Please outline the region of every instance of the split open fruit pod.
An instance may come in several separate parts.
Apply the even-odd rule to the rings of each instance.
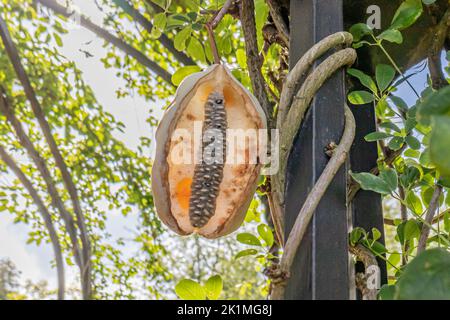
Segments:
[[[216,238],[234,232],[242,223],[256,189],[261,168],[260,153],[267,139],[265,114],[255,97],[236,80],[225,66],[216,64],[201,72],[193,74],[183,80],[177,91],[174,102],[165,113],[156,131],[156,152],[152,170],[152,187],[156,209],[161,220],[172,230],[181,235],[197,233],[207,238]]]

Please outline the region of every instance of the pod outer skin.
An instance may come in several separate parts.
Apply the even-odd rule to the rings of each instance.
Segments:
[[[185,232],[179,225],[171,210],[170,189],[168,179],[168,171],[169,169],[167,159],[169,151],[170,141],[171,135],[176,125],[176,119],[182,113],[183,109],[191,97],[195,87],[203,78],[216,71],[220,68],[225,71],[227,75],[246,95],[255,109],[256,113],[260,116],[261,129],[267,129],[267,122],[265,113],[257,100],[240,82],[236,80],[228,69],[222,65],[214,64],[201,72],[195,73],[185,78],[177,89],[174,102],[165,112],[156,132],[156,148],[155,157],[152,168],[152,190],[154,198],[154,202],[158,215],[162,222],[179,235],[188,235],[192,232]],[[202,233],[200,228],[198,233],[207,238],[214,239],[228,234],[236,230],[242,223],[257,187],[257,183],[261,168],[261,164],[257,164],[252,173],[251,178],[241,196],[241,204],[233,215],[212,233]]]

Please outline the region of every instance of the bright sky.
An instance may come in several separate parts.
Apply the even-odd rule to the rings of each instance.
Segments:
[[[153,132],[145,120],[149,113],[150,108],[161,110],[162,103],[151,106],[138,96],[119,99],[116,99],[115,90],[125,83],[116,77],[114,69],[105,70],[99,59],[105,55],[106,50],[102,47],[103,41],[84,28],[70,30],[68,34],[63,37],[64,45],[61,52],[68,58],[76,62],[77,67],[84,72],[84,78],[93,89],[99,102],[103,105],[106,110],[115,116],[117,120],[123,122],[126,127],[125,133],[118,136],[129,148],[134,148],[138,145],[140,136],[153,137]],[[26,245],[28,226],[13,224],[12,217],[6,213],[0,213],[0,258],[9,256],[23,273],[22,279],[31,279],[35,281],[46,279],[52,286],[56,287],[55,271],[49,266],[52,259],[52,251],[49,245],[44,244],[38,247],[34,245]],[[115,236],[121,236],[126,234],[125,225],[130,229],[133,221],[133,215],[126,218],[117,213],[112,213],[108,223],[108,231]],[[96,24],[101,24],[101,15],[93,1],[75,0],[75,4],[79,6],[84,14],[88,15]],[[409,88],[403,83],[398,93],[411,105],[415,103],[416,99]],[[421,91],[425,86],[427,75],[423,72],[411,78],[413,85]],[[88,50],[95,57],[87,58],[79,49]],[[84,44],[92,40],[91,45]]]

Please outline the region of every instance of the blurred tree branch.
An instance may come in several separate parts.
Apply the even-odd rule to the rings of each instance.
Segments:
[[[80,15],[80,24],[84,27],[111,44],[121,50],[126,54],[129,55],[135,59],[141,64],[150,70],[170,85],[173,86],[170,73],[155,62],[151,60],[143,53],[112,34],[106,30],[90,21],[86,16]],[[54,0],[34,0],[42,5],[50,9],[56,13],[67,18],[72,16],[72,14],[69,9],[59,4]]]
[[[121,8],[128,14],[137,22],[150,34],[154,25],[144,16],[127,1],[125,0],[113,0],[114,3]],[[177,60],[185,65],[197,65],[197,63],[183,52],[176,50],[174,46],[173,41],[163,34],[157,39]]]
[[[67,166],[55,140],[52,134],[50,126],[47,120],[33,88],[20,59],[19,53],[12,39],[5,21],[0,16],[0,35],[2,39],[7,53],[17,75],[23,87],[32,109],[46,140],[56,164],[62,175],[62,179],[71,199],[76,217],[76,222],[79,231],[82,244],[82,249],[78,252],[80,265],[83,298],[88,299],[91,297],[91,285],[90,242],[84,216],[82,212],[77,190]],[[75,230],[67,231],[74,233],[70,236],[76,253],[78,246]],[[66,224],[71,227],[70,215],[66,215]]]
[[[35,203],[40,213],[48,232],[52,245],[54,253],[56,264],[58,284],[58,291],[57,295],[58,299],[64,299],[65,291],[65,283],[64,266],[61,247],[51,216],[39,194],[30,181],[22,171],[11,156],[6,151],[4,147],[0,144],[0,158],[21,182]]]

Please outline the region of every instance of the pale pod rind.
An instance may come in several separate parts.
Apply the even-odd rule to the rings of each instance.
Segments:
[[[152,170],[152,187],[156,209],[161,220],[172,230],[181,235],[187,235],[195,232],[207,238],[216,238],[234,232],[242,223],[256,189],[261,166],[255,154],[261,151],[261,132],[266,129],[266,117],[264,112],[255,97],[236,80],[224,65],[213,65],[204,71],[190,75],[180,85],[177,91],[174,102],[164,115],[158,127],[156,134],[156,152]],[[225,98],[225,107],[227,115],[227,132],[231,131],[236,134],[227,134],[227,155],[219,193],[217,197],[215,213],[205,226],[198,228],[194,228],[189,221],[189,194],[186,188],[191,186],[189,180],[193,178],[195,166],[195,155],[201,151],[201,147],[196,146],[194,142],[181,138],[175,133],[184,132],[190,132],[194,138],[195,126],[204,121],[204,109],[206,100],[211,92],[221,92]],[[180,157],[177,151],[191,149],[192,162],[178,161]],[[245,135],[245,141],[238,141],[240,133]]]

